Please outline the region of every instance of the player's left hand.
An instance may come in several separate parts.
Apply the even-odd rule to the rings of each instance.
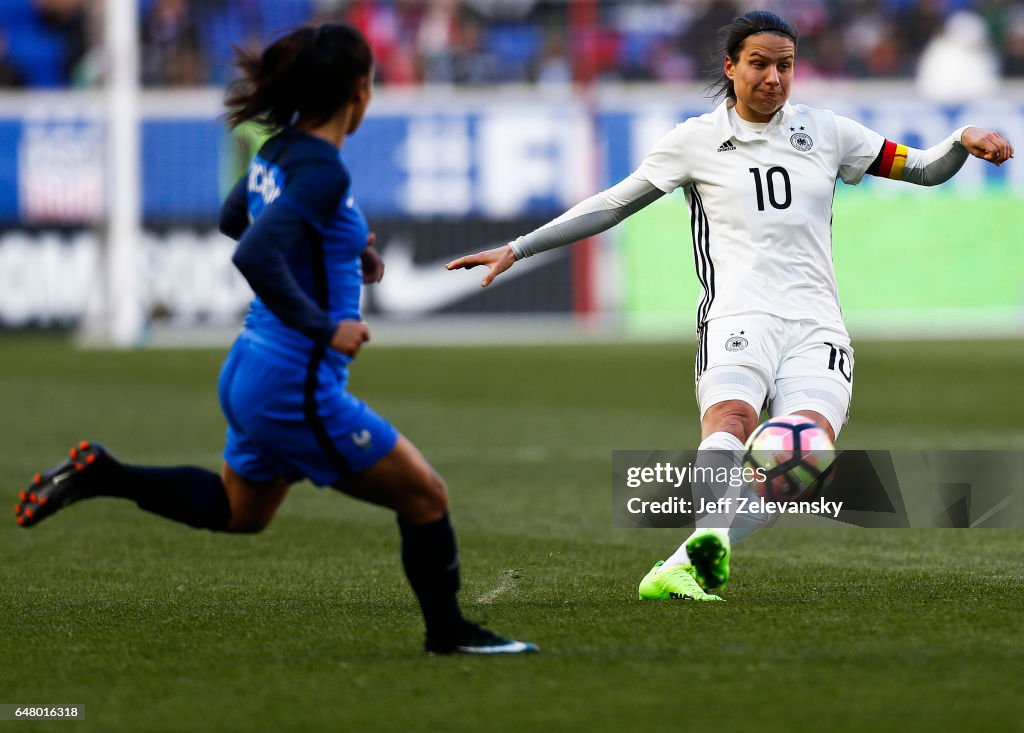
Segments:
[[[1001,133],[977,127],[968,127],[961,136],[961,143],[968,152],[972,155],[1000,166],[1014,156],[1013,146]]]
[[[367,238],[367,243],[361,254],[361,260],[363,275],[363,283],[368,284],[378,283],[382,280],[384,273],[384,263],[378,252],[374,246],[376,237],[374,232],[370,232]]]
[[[330,344],[331,348],[351,358],[355,358],[361,349],[362,344],[370,340],[370,331],[366,323],[360,320],[343,320],[338,322]]]

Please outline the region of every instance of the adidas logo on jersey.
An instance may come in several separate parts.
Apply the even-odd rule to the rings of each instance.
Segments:
[[[734,151],[737,149],[731,140],[726,140],[716,151],[720,153],[723,152]]]

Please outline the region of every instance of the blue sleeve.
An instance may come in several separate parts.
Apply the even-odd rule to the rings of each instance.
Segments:
[[[341,166],[318,164],[295,171],[281,196],[267,207],[248,228],[242,237],[233,257],[233,262],[268,308],[284,323],[322,344],[329,344],[336,329],[336,324],[328,312],[315,302],[298,284],[288,265],[287,256],[290,249],[321,230],[335,213],[348,185],[348,178]]]
[[[220,209],[219,231],[235,240],[239,240],[249,224],[247,206],[247,186],[248,174],[241,177],[231,190]]]

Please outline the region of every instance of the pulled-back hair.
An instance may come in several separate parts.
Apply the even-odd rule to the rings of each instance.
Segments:
[[[243,76],[230,84],[225,100],[228,109],[227,122],[233,128],[249,120],[255,121],[273,130],[277,130],[301,120],[319,124],[326,122],[350,101],[360,80],[371,73],[373,61],[371,50],[362,33],[350,24],[331,23],[318,26],[303,26],[280,38],[260,53],[235,48],[235,63]]]
[[[715,56],[717,75],[709,86],[713,99],[717,99],[724,94],[728,98],[736,99],[734,82],[726,76],[722,67],[722,59],[727,55],[735,64],[739,62],[740,52],[747,37],[754,34],[765,32],[772,33],[790,38],[796,47],[798,40],[798,32],[794,25],[778,15],[768,11],[752,11],[738,17],[720,30],[721,45]]]

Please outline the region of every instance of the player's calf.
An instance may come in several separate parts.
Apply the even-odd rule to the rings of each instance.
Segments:
[[[194,527],[222,531],[228,528],[231,512],[227,494],[220,476],[202,468],[183,466],[167,468],[123,465],[101,445],[83,441],[69,451],[69,457],[52,468],[36,475],[28,489],[21,492],[15,510],[19,526],[30,527],[78,500],[101,496],[127,498],[135,501],[140,508]]]

